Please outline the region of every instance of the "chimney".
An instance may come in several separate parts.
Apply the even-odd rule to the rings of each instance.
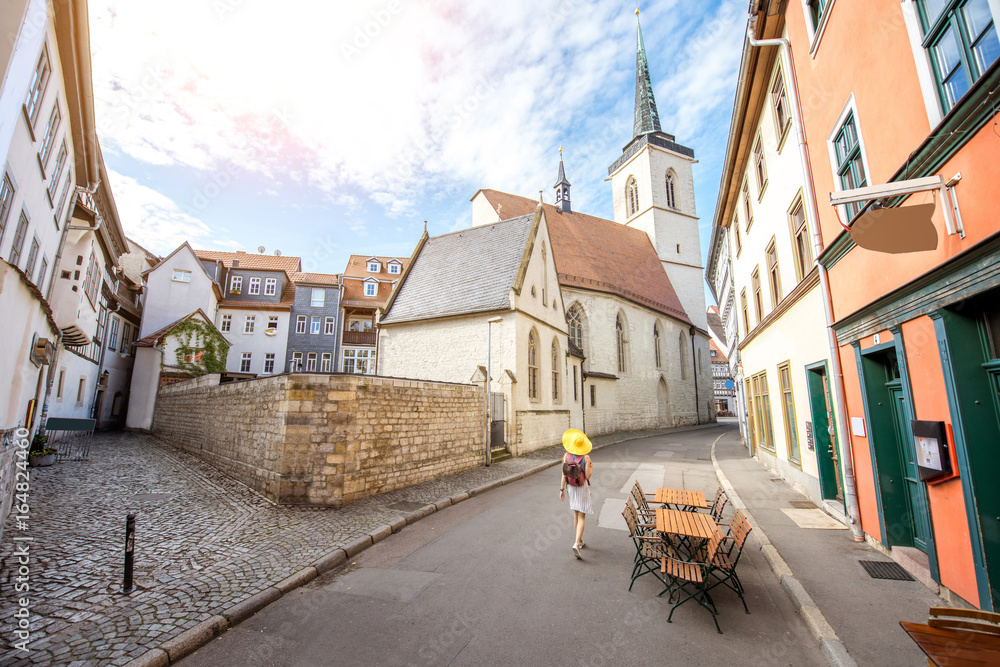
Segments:
[[[239,260],[237,259],[233,259],[232,262],[232,267],[234,268],[238,268],[239,266]]]

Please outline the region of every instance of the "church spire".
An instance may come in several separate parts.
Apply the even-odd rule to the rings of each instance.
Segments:
[[[570,184],[566,178],[562,154],[562,149],[560,146],[560,160],[557,178],[557,182],[554,186],[556,190],[555,199],[556,206],[564,213],[571,213],[570,192]]]
[[[634,139],[646,134],[662,131],[654,97],[639,19],[639,8],[635,11],[637,19],[636,89],[635,96]]]

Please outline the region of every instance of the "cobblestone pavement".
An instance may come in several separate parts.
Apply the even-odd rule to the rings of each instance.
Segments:
[[[342,509],[276,506],[202,461],[151,436],[132,433],[96,434],[88,460],[30,469],[30,520],[27,530],[18,530],[12,516],[4,530],[0,553],[0,665],[122,665],[202,621],[292,575],[335,548],[342,547],[416,508],[560,458],[562,447],[554,447],[354,503]],[[18,567],[15,544],[29,544],[31,639],[28,655],[14,648],[19,593],[13,590]],[[135,589],[129,596],[121,595],[125,521],[128,511],[136,512]],[[29,536],[33,541],[15,543],[12,538]]]

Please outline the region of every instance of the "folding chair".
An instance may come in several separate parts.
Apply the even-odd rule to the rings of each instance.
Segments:
[[[659,573],[661,559],[667,556],[667,544],[652,529],[654,525],[640,522],[638,514],[631,497],[627,497],[623,515],[628,526],[630,536],[636,549],[629,591],[640,576],[651,573],[666,586],[667,582]]]
[[[728,496],[722,486],[720,486],[717,491],[710,510],[712,516],[716,523],[721,523],[725,506],[727,505],[729,501]]]
[[[667,588],[659,595],[676,588],[679,598],[681,593],[687,595],[674,604],[668,617],[668,622],[672,622],[672,616],[678,607],[690,600],[694,600],[711,613],[718,632],[723,634],[717,620],[718,612],[709,593],[709,581],[712,568],[712,562],[715,558],[722,538],[718,534],[708,542],[704,560],[683,561],[675,557],[667,556],[661,560],[661,572],[668,579]],[[673,591],[670,598],[673,599]]]
[[[632,497],[635,501],[637,511],[641,516],[650,517],[655,515],[655,511],[650,506],[646,498],[646,494],[643,493],[641,486],[637,480],[631,490]]]
[[[743,587],[736,571],[737,566],[746,540],[750,533],[752,528],[741,510],[737,510],[731,520],[729,535],[723,538],[717,551],[711,562],[713,566],[709,574],[715,582],[708,586],[708,591],[719,585],[724,585],[737,593],[745,609],[746,613],[750,613],[746,604]]]

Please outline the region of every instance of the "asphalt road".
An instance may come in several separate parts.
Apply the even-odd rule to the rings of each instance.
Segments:
[[[710,460],[711,442],[734,427],[722,426],[624,442],[594,451],[593,515],[588,518],[583,561],[574,559],[571,511],[558,499],[559,469],[553,468],[435,513],[352,558],[344,568],[329,573],[292,592],[180,662],[184,667],[362,665],[581,665],[642,664],[714,665],[823,665],[827,664],[751,537],[739,566],[751,615],[746,615],[736,595],[725,589],[714,594],[724,635],[717,634],[709,612],[691,602],[679,608],[668,625],[669,601],[656,596],[662,586],[649,575],[642,578],[628,591],[634,550],[621,515],[627,489],[637,476],[647,491],[657,486],[698,489],[713,495],[718,484]]]

